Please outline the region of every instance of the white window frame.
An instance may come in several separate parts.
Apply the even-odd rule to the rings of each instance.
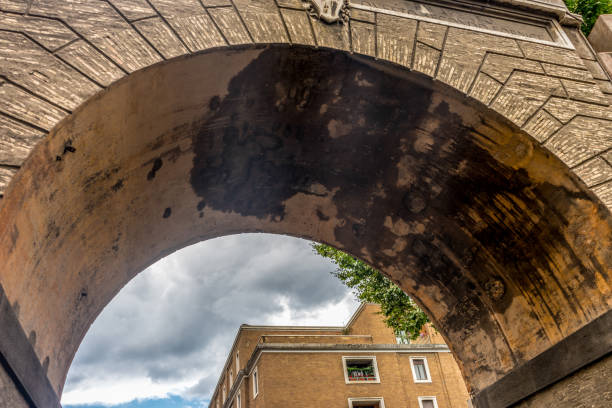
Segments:
[[[258,396],[259,392],[259,387],[258,382],[259,378],[258,371],[258,367],[255,367],[252,374],[253,386],[253,399],[254,399]]]
[[[241,408],[241,393],[242,392],[238,391],[236,397],[236,408]]]
[[[376,360],[376,356],[342,356],[343,370],[346,384],[375,384],[380,383],[380,376]],[[347,360],[371,360],[373,365],[374,371],[376,376],[376,380],[370,381],[350,381],[348,375],[347,364]]]
[[[422,356],[411,356],[410,359],[411,370],[413,375],[413,379],[415,383],[431,383],[432,381],[431,375],[430,372],[428,365],[427,358]],[[416,375],[416,371],[414,367],[414,361],[415,359],[422,360],[424,361],[425,371],[426,371],[427,379],[425,380],[419,380]]]
[[[223,404],[225,404],[226,397],[227,395],[226,391],[227,387],[226,389],[226,385],[224,382],[223,386],[222,403]]]
[[[423,403],[422,405],[423,400],[429,400],[433,401],[434,405],[434,408],[438,408],[438,406],[437,401],[435,396],[419,396],[418,398],[419,408],[423,408]]]
[[[384,401],[383,397],[364,397],[360,398],[349,398],[348,401],[348,408],[360,408],[358,407],[353,407],[353,403],[356,402],[379,402],[380,408],[385,408]]]

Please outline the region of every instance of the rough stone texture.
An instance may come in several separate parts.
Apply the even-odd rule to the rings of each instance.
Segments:
[[[599,16],[588,39],[595,51],[602,65],[606,68],[608,75],[612,76],[612,14],[604,15]]]
[[[590,43],[596,52],[612,52],[612,13],[607,15],[600,15],[597,20],[588,38]]]
[[[266,0],[229,2],[225,0],[198,1],[140,0],[117,0],[111,1],[73,0],[57,4],[52,0],[37,1],[27,7],[19,0],[10,0],[0,4],[0,80],[7,78],[1,94],[0,112],[5,118],[0,123],[0,164],[19,166],[33,145],[62,118],[94,94],[129,73],[162,60],[215,47],[260,43],[290,43],[337,48],[390,61],[438,79],[466,93],[512,120],[542,142],[556,132],[571,132],[572,144],[578,146],[589,143],[588,136],[574,127],[564,131],[567,121],[541,108],[549,97],[554,96],[606,106],[612,97],[612,85],[578,30],[566,26],[566,33],[576,47],[576,51],[437,24],[362,10],[354,10],[354,24],[327,26],[308,16],[299,2]],[[600,150],[589,149],[590,160],[612,146],[599,144]],[[8,178],[0,182],[0,194],[6,189]],[[574,116],[581,113],[568,108],[564,114]],[[599,27],[592,38],[602,37]]]
[[[518,404],[514,405],[514,408],[568,407],[577,408],[591,408],[608,407],[612,406],[612,389],[609,384],[612,384],[612,356],[607,357],[584,368],[571,377],[563,380],[546,389],[534,396]]]

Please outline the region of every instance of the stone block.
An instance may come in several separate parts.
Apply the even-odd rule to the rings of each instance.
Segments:
[[[0,12],[0,29],[4,29],[12,31],[21,32],[25,34],[39,43],[51,50],[55,50],[78,38],[76,34],[63,25],[60,21],[5,13]]]
[[[578,28],[574,27],[563,27],[564,31],[574,46],[576,50],[576,52],[581,58],[589,60],[595,60],[595,56],[586,38],[582,32]]]
[[[187,49],[166,23],[160,18],[151,18],[143,20],[134,23],[135,26],[144,37],[167,59],[188,53]]]
[[[38,98],[11,84],[4,83],[0,88],[0,112],[3,112],[17,119],[40,128],[48,131],[57,123],[66,116],[66,112],[58,108],[43,100]]]
[[[460,29],[450,28],[446,40],[445,48],[437,75],[438,79],[464,92],[468,91],[487,52],[490,51],[520,57],[521,53],[515,40],[507,38],[494,37],[488,34],[478,33]]]
[[[601,157],[596,157],[574,168],[574,172],[589,186],[593,186],[607,181],[612,180],[612,167]]]
[[[107,86],[124,76],[124,73],[114,62],[104,55],[100,53],[93,47],[85,41],[79,40],[63,48],[56,53],[60,57],[67,62],[101,85]]]
[[[312,17],[310,17],[312,25],[317,43],[320,46],[332,48],[349,51],[350,49],[350,34],[347,24],[334,24],[332,25],[323,23]]]
[[[377,40],[378,58],[391,61],[403,66],[409,67],[410,65],[417,24],[415,20],[380,14],[378,17]]]
[[[486,105],[489,105],[501,87],[502,85],[491,77],[485,74],[479,73],[477,78],[470,92],[470,96],[474,97]]]
[[[539,61],[552,63],[560,65],[564,65],[579,68],[584,68],[584,65],[580,57],[572,50],[541,44],[521,41],[520,46],[525,56],[525,57]]]
[[[255,43],[286,43],[290,41],[280,15],[278,8],[273,0],[236,0],[235,5],[247,27]]]
[[[487,74],[498,81],[503,83],[507,80],[514,70],[518,70],[527,71],[535,73],[544,73],[541,66],[538,62],[517,57],[513,57],[497,54],[488,54],[485,59],[481,71]]]
[[[562,83],[570,98],[587,102],[597,103],[598,104],[607,105],[608,101],[596,84],[562,79]]]
[[[546,110],[541,109],[527,122],[523,129],[541,143],[548,139],[553,134],[562,126],[561,122],[551,115]]]
[[[17,33],[9,32],[0,32],[0,58],[3,62],[2,69],[7,78],[34,93],[42,96],[67,110],[73,110],[85,100],[100,89],[87,78],[62,62],[27,38]]]
[[[439,50],[441,50],[443,45],[444,38],[446,33],[447,27],[442,25],[420,21],[417,34],[417,39],[421,42]]]
[[[611,148],[612,148],[612,122],[604,120],[599,120],[582,116],[578,116],[561,129],[543,145],[556,155],[570,167],[575,166]]]
[[[281,9],[281,13],[289,34],[291,42],[295,44],[314,45],[315,43],[313,36],[313,31],[310,25],[308,14],[303,10],[285,9]]]
[[[236,11],[232,7],[222,8],[213,8],[209,9],[209,13],[230,45],[247,44],[252,42],[249,35],[241,21]]]
[[[227,43],[210,18],[202,8],[199,15],[185,16],[168,18],[167,20],[181,38],[188,48],[193,52],[207,49],[213,47],[226,45]]]
[[[45,134],[45,133],[32,127],[11,119],[5,116],[0,115],[0,165],[7,165],[16,166],[21,165],[33,147]]]
[[[518,125],[521,126],[530,118],[551,95],[560,96],[565,96],[560,80],[543,75],[519,71],[515,71],[491,106],[497,111],[504,115]],[[529,98],[524,97],[529,94]]]
[[[107,0],[112,4],[129,20],[136,20],[156,16],[157,13],[150,7],[146,0]]]
[[[609,78],[603,68],[598,61],[584,60],[583,61],[584,63],[587,68],[595,80],[605,80],[609,82]]]
[[[605,15],[600,15],[597,20],[591,32],[588,37],[588,39],[595,51],[599,53],[604,52],[612,52],[612,14],[607,14]]]
[[[438,65],[441,53],[440,51],[434,48],[420,42],[417,42],[415,48],[415,52],[412,69],[419,72],[423,73],[431,77],[435,76],[436,69]]]
[[[612,76],[612,52],[600,52],[602,53],[598,53],[598,57],[601,62],[602,66],[606,69],[609,75]]]
[[[372,24],[355,21],[351,23],[351,33],[353,52],[376,57],[376,33],[375,26]]]
[[[352,8],[350,17],[352,21],[356,21],[354,20],[372,23],[376,23],[376,17],[374,12],[372,12],[364,10],[357,9],[353,9]]]

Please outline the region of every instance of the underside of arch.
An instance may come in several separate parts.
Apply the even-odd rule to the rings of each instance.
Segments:
[[[75,350],[94,319],[126,282],[157,259],[187,244],[227,234],[259,231],[304,237],[336,246],[381,269],[425,308],[456,354],[472,393],[481,390],[607,312],[611,308],[612,222],[610,214],[565,165],[501,116],[438,82],[377,61],[331,50],[275,46],[214,51],[178,59],[136,72],[90,100],[64,121],[37,147],[13,181],[0,211],[0,281],[26,333],[35,333],[34,348],[41,362],[49,357],[48,376],[59,395]]]

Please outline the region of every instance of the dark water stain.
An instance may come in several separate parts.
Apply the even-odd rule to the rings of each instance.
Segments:
[[[14,248],[19,238],[19,230],[17,226],[18,225],[13,225],[10,235],[11,239],[11,250]]]
[[[49,373],[48,372],[48,369],[50,364],[50,360],[49,356],[46,356],[42,364],[42,367],[45,374]]]
[[[112,191],[117,192],[122,188],[123,188],[123,179],[120,179],[111,187]]]
[[[35,346],[36,345],[37,337],[36,331],[32,330],[33,331],[30,331],[28,338],[29,343],[33,346]]]
[[[588,284],[604,266],[583,259],[564,233],[570,220],[565,217],[576,200],[593,200],[585,194],[570,192],[562,187],[530,179],[526,171],[509,168],[478,143],[477,136],[492,132],[505,137],[520,137],[491,112],[475,112],[469,126],[451,105],[465,109],[464,103],[447,96],[435,98],[432,88],[385,74],[340,52],[299,49],[267,49],[230,81],[227,96],[209,101],[210,110],[193,131],[192,144],[195,152],[190,178],[193,190],[211,209],[271,220],[282,220],[286,215],[285,201],[297,194],[326,195],[314,186],[323,186],[325,191],[335,191],[333,202],[342,221],[335,230],[335,239],[354,255],[365,257],[380,270],[399,265],[410,271],[416,297],[427,285],[441,289],[448,314],[438,322],[455,341],[468,340],[477,330],[489,333],[491,338],[505,338],[491,311],[504,313],[515,296],[525,296],[515,288],[536,288],[528,295],[545,300],[537,289],[546,289],[547,280],[552,274],[551,259],[559,256],[578,268]],[[384,225],[389,221],[425,225],[424,231],[404,234],[405,249],[389,255],[399,237]],[[558,291],[570,301],[576,318],[580,315],[579,302],[558,283]],[[324,222],[329,218],[318,210],[313,216]],[[361,87],[355,80],[357,71],[360,82],[367,81],[372,87]],[[566,317],[553,315],[559,322]],[[193,211],[202,211],[200,203]],[[511,357],[521,360],[520,354]]]
[[[147,180],[152,180],[155,178],[157,171],[158,171],[162,168],[163,162],[161,158],[156,158],[154,161],[152,168],[147,175]]]
[[[379,173],[381,161],[400,148],[400,140],[393,137],[379,138],[403,118],[406,124],[395,129],[399,133],[405,130],[421,116],[430,104],[430,92],[414,93],[397,85],[391,77],[382,81],[379,72],[364,66],[363,78],[376,80],[376,99],[352,84],[354,75],[344,68],[350,61],[346,55],[329,53],[313,61],[310,51],[296,50],[287,55],[276,50],[267,50],[231,81],[227,96],[214,104],[214,112],[193,135],[194,156],[191,183],[197,194],[213,208],[263,218],[282,219],[285,215],[284,201],[299,192],[313,194],[311,187],[315,182],[330,188],[354,185],[363,192],[371,175]],[[346,136],[334,139],[330,137],[328,128],[339,116],[354,129]],[[272,80],[264,86],[253,79],[264,75]],[[221,128],[208,124],[226,121],[227,125]],[[321,105],[328,105],[327,112],[321,113]]]

